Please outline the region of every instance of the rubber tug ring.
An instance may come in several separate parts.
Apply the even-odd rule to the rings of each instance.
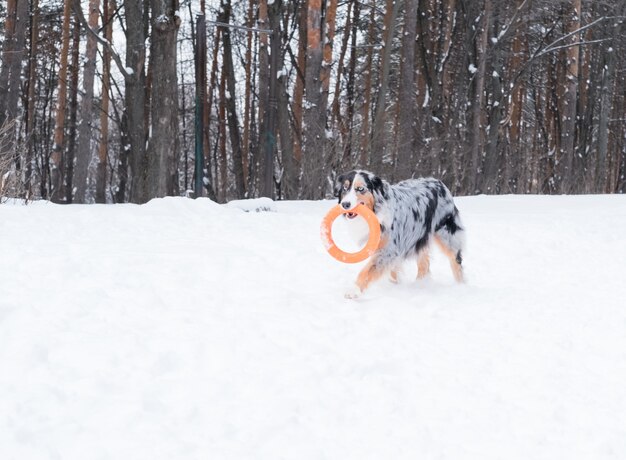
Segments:
[[[367,207],[359,203],[354,209],[345,209],[339,205],[332,208],[326,215],[322,221],[320,228],[320,235],[323,243],[329,254],[337,260],[344,263],[358,263],[368,258],[377,250],[381,236],[380,224],[375,214]],[[357,252],[353,253],[346,252],[342,250],[337,246],[332,238],[331,230],[333,221],[341,215],[347,213],[353,213],[359,215],[364,218],[369,228],[369,238],[364,248]]]

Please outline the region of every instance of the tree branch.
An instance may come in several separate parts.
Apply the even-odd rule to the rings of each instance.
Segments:
[[[526,73],[532,63],[539,58],[554,51],[575,46],[583,46],[588,44],[601,43],[610,39],[603,39],[588,41],[582,41],[566,45],[554,46],[558,43],[566,39],[603,21],[614,19],[622,19],[622,16],[604,16],[592,22],[556,39],[552,42],[544,46],[540,44],[512,80],[512,85],[504,95],[505,98],[512,93],[522,75]],[[556,25],[555,23],[544,35],[540,43],[543,43],[546,38],[554,29]]]
[[[554,47],[547,48],[542,51],[535,56],[536,59],[544,55],[557,50],[568,48],[575,46],[589,45],[590,44],[600,43],[611,40],[609,37],[604,39],[600,39],[587,41],[582,41],[565,45]]]
[[[133,74],[126,69],[118,53],[113,48],[110,42],[101,36],[91,28],[85,18],[80,4],[80,0],[73,0],[72,4],[74,12],[75,12],[79,21],[86,31],[109,51],[119,70],[121,72],[125,79],[133,78]]]
[[[207,26],[208,25],[220,27],[231,28],[235,29],[255,32],[260,33],[265,33],[270,34],[274,32],[272,30],[246,27],[215,21],[206,21]]]
[[[505,38],[514,28],[515,23],[520,13],[526,4],[528,0],[525,0],[517,7],[515,12],[507,24],[505,24],[500,33],[497,37],[497,41],[496,45],[500,44],[503,38]]]

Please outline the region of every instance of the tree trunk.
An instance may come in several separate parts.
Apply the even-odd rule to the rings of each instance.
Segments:
[[[251,110],[252,84],[252,54],[253,30],[248,30],[246,40],[246,47],[244,71],[245,75],[244,113],[242,147],[242,156],[243,166],[244,184],[246,188],[246,192],[248,192],[249,177],[250,169],[249,161],[250,155],[250,126],[252,117]],[[254,27],[254,0],[249,0],[247,20],[247,27],[251,28]]]
[[[370,13],[367,37],[367,52],[364,70],[364,89],[362,113],[362,119],[361,140],[359,148],[359,161],[360,167],[365,167],[369,165],[370,161],[370,145],[371,141],[370,122],[370,112],[372,87],[373,61],[373,55],[375,35],[374,35],[376,20],[376,1],[372,0],[370,4]]]
[[[295,135],[293,136],[294,142],[294,154],[296,163],[302,163],[303,110],[305,79],[307,47],[307,26],[308,10],[307,6],[308,0],[300,0],[298,3],[298,32],[299,36],[298,43],[298,53],[296,67],[296,77],[293,101],[293,111]]]
[[[565,49],[566,63],[566,80],[562,84],[564,89],[563,94],[563,115],[561,135],[561,143],[559,167],[559,174],[561,178],[561,190],[564,194],[580,190],[576,187],[577,179],[574,169],[575,163],[575,143],[578,79],[580,46],[571,46]],[[566,11],[564,20],[566,33],[570,33],[580,28],[581,0],[573,0],[571,10]],[[568,40],[569,44],[579,42],[580,34],[576,33]]]
[[[126,190],[128,182],[128,177],[131,142],[130,141],[128,123],[128,112],[124,110],[121,117],[120,129],[121,133],[121,141],[117,171],[118,179],[119,182],[115,194],[115,203],[124,203],[126,199]]]
[[[18,118],[18,102],[21,89],[22,66],[25,49],[26,32],[29,21],[29,9],[28,0],[9,0],[7,4],[7,19],[5,25],[5,38],[2,59],[3,64],[0,71],[0,128],[8,121],[12,121]],[[15,128],[9,131],[11,136],[10,145],[15,142],[14,136]]]
[[[353,18],[350,33],[350,40],[351,48],[346,89],[346,108],[344,117],[339,117],[342,133],[344,133],[344,138],[343,151],[341,165],[341,170],[345,170],[352,166],[353,160],[352,156],[355,107],[355,85],[357,54],[357,38],[359,31],[360,5],[358,1],[355,0]]]
[[[6,9],[6,17],[4,25],[4,39],[2,51],[2,65],[0,68],[0,128],[4,127],[7,119],[7,105],[8,95],[10,91],[10,77],[16,60],[14,54],[15,53],[16,41],[15,33],[17,17],[17,4],[18,0],[7,0]]]
[[[398,141],[397,160],[395,166],[395,179],[412,177],[414,163],[413,154],[415,150],[415,139],[417,112],[415,105],[415,43],[417,23],[417,12],[418,0],[405,0],[404,28],[402,39],[402,53],[400,63],[400,79],[398,93]]]
[[[62,41],[58,79],[58,89],[54,136],[54,142],[50,162],[50,175],[51,183],[50,198],[53,202],[62,203],[64,198],[62,192],[63,184],[63,159],[64,143],[67,94],[67,75],[70,33],[70,22],[71,0],[65,0],[63,14],[62,37]]]
[[[86,52],[85,56],[83,76],[83,91],[80,110],[81,118],[78,128],[78,137],[76,163],[74,180],[76,191],[74,197],[74,201],[78,203],[86,203],[86,198],[87,180],[89,167],[93,154],[91,147],[93,127],[93,107],[94,85],[96,66],[97,44],[96,40],[91,34],[87,34]],[[89,0],[89,17],[88,22],[89,26],[92,30],[96,30],[98,26],[99,8],[100,0]]]
[[[227,129],[226,126],[226,79],[223,71],[220,76],[219,93],[219,107],[218,111],[219,135],[219,185],[218,200],[222,202],[226,201],[227,195],[227,161],[228,163],[226,148]]]
[[[144,26],[145,14],[142,2],[131,0],[124,0],[124,8],[126,19],[126,66],[131,72],[125,79],[125,110],[128,145],[129,149],[125,149],[128,153],[131,172],[130,201],[134,203],[146,203],[149,199],[147,182],[148,172],[148,159],[146,155],[146,132],[145,121],[146,105],[145,42],[146,36]]]
[[[556,158],[560,143],[560,119],[559,102],[560,98],[558,93],[559,83],[561,81],[559,68],[555,58],[548,67],[547,72],[547,78],[548,84],[546,89],[545,104],[547,141],[548,151],[545,158],[545,170],[540,172],[541,177],[541,193],[554,193],[557,189]]]
[[[267,121],[266,113],[269,109],[270,65],[269,35],[265,33],[259,33],[259,59],[258,78],[258,113],[259,139],[253,151],[253,159],[255,174],[254,180],[256,191],[262,190],[263,184],[263,173],[266,169],[265,162],[265,144],[263,136],[267,129],[265,125]],[[268,0],[259,0],[258,15],[258,27],[263,30],[269,30],[268,4]]]
[[[502,150],[499,144],[499,131],[502,118],[503,101],[501,79],[500,74],[502,70],[501,58],[493,59],[494,65],[491,80],[491,105],[489,109],[489,114],[487,142],[485,149],[483,184],[484,193],[495,194],[500,192],[502,165]]]
[[[491,0],[484,0],[484,9],[480,32],[476,44],[476,54],[478,61],[478,65],[475,70],[474,79],[474,97],[472,109],[471,154],[471,167],[468,178],[469,180],[469,192],[473,194],[480,191],[479,186],[483,174],[482,167],[482,156],[484,144],[483,140],[484,136],[484,127],[483,112],[485,105],[485,87],[487,55],[488,39],[488,34],[491,23],[492,5]]]
[[[282,161],[284,170],[281,183],[282,199],[293,199],[297,198],[299,187],[299,175],[300,165],[294,155],[293,148],[294,142],[292,136],[293,131],[291,126],[288,107],[289,103],[289,99],[286,88],[286,75],[281,74],[278,80],[278,89],[277,93],[278,101],[278,130],[280,138]]]
[[[609,122],[612,106],[611,96],[612,84],[612,76],[614,65],[614,49],[604,50],[604,61],[602,67],[602,82],[600,110],[598,125],[598,146],[597,150],[598,154],[594,193],[607,193],[607,185],[608,174],[607,165],[609,129]]]
[[[179,190],[177,164],[179,151],[178,132],[178,113],[177,54],[177,36],[181,20],[178,14],[178,0],[151,0],[152,12],[152,34],[150,60],[150,65],[153,70],[158,69],[153,75],[150,126],[150,134],[147,148],[149,160],[148,176],[149,180],[149,198],[177,195]]]
[[[209,184],[206,185],[208,197],[217,202],[217,194],[218,190],[217,186],[218,176],[217,169],[218,163],[217,158],[212,158],[214,150],[211,150],[211,138],[210,133],[211,123],[211,119],[214,97],[214,91],[217,85],[217,75],[219,51],[219,46],[221,38],[221,28],[217,28],[215,34],[210,80],[208,90],[206,108],[204,113],[205,135],[205,163],[209,180]],[[215,167],[215,174],[212,172]]]
[[[516,84],[512,91],[511,97],[511,101],[509,105],[509,140],[514,146],[518,143],[520,134],[523,112],[523,104],[525,92],[525,88],[523,84]],[[524,30],[520,28],[516,33],[513,42],[508,70],[509,80],[512,81],[515,76],[521,69],[526,48],[525,38],[523,34]]]
[[[29,58],[28,90],[27,97],[27,109],[26,132],[27,145],[25,167],[25,199],[29,199],[32,192],[32,163],[34,158],[35,148],[35,135],[34,131],[35,123],[36,84],[37,80],[37,66],[39,31],[39,0],[32,0],[31,11],[30,53]]]
[[[111,56],[109,50],[105,48],[103,52],[103,62],[102,85],[101,97],[102,101],[100,117],[100,126],[101,134],[98,155],[98,159],[96,183],[96,203],[106,203],[106,179],[107,165],[109,108],[110,74],[110,70]],[[113,17],[111,12],[116,10],[116,4],[115,0],[103,0],[103,16],[105,32],[105,37],[110,43],[112,39],[112,25]]]
[[[371,166],[376,171],[382,171],[384,160],[387,153],[386,149],[387,141],[386,119],[387,101],[387,96],[389,84],[390,67],[392,48],[392,44],[400,2],[399,0],[387,0],[386,11],[384,21],[385,25],[381,61],[381,72],[376,104],[376,108],[372,133]]]
[[[261,181],[260,194],[270,198],[274,198],[274,159],[276,155],[276,141],[277,135],[276,126],[278,106],[277,97],[278,72],[279,62],[281,58],[281,32],[280,19],[282,8],[282,1],[276,0],[269,7],[268,12],[269,26],[272,31],[270,38],[271,55],[270,55],[268,88],[267,99],[267,104],[259,135],[261,164],[263,164]]]
[[[71,76],[70,81],[69,122],[67,156],[65,177],[66,179],[65,199],[67,204],[71,204],[73,201],[74,160],[76,156],[77,124],[78,102],[78,95],[80,59],[80,45],[81,27],[78,20],[75,20],[73,29],[72,46]]]
[[[336,25],[337,0],[329,0],[328,3],[325,14],[325,22],[323,46],[323,62],[321,67],[320,76],[322,91],[322,101],[323,107],[327,107],[329,94],[331,69],[333,60],[333,47]]]
[[[303,156],[305,173],[302,183],[302,199],[317,199],[323,197],[323,192],[325,168],[325,131],[326,109],[323,105],[322,89],[320,77],[323,59],[322,34],[323,35],[322,0],[309,0],[307,16],[307,50],[305,80],[305,97],[303,119]]]
[[[230,31],[228,27],[224,27],[222,34],[223,46],[223,74],[225,75],[227,87],[226,103],[228,123],[232,153],[233,170],[235,178],[235,196],[242,199],[245,195],[245,183],[244,178],[240,128],[237,114],[236,101],[236,93],[235,74],[232,53],[232,45],[230,35]],[[227,24],[230,20],[231,8],[230,0],[222,0],[220,21]]]
[[[338,62],[337,70],[335,80],[334,95],[331,107],[331,119],[329,124],[331,128],[335,127],[336,123],[340,118],[340,110],[341,106],[340,99],[342,98],[341,89],[341,82],[344,77],[345,61],[348,45],[351,36],[352,24],[352,12],[356,2],[356,0],[350,0],[346,14],[346,20]],[[345,135],[342,128],[342,136]]]

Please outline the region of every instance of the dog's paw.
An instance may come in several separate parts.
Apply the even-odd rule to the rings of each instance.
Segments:
[[[350,288],[345,292],[344,297],[347,299],[356,299],[360,296],[361,292],[359,288],[355,286]]]

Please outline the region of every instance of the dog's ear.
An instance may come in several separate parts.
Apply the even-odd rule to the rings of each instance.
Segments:
[[[371,180],[374,191],[382,191],[383,185],[382,178],[381,180],[378,176],[374,176]]]
[[[337,177],[335,182],[334,189],[334,195],[335,197],[340,199],[341,197],[341,191],[344,183],[346,179],[346,176],[342,174]]]
[[[369,177],[368,178],[370,183],[371,191],[374,194],[378,193],[379,194],[383,196],[384,196],[384,185],[383,180],[379,177],[375,175],[370,173]]]

